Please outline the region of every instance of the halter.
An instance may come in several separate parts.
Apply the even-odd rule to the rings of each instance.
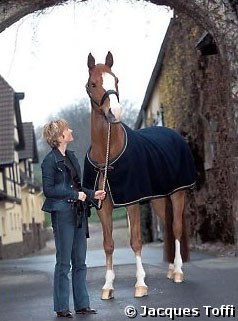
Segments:
[[[119,97],[118,93],[114,90],[107,90],[99,101],[99,102],[94,99],[91,92],[90,92],[88,84],[86,84],[86,90],[91,100],[99,107],[101,107],[104,103],[107,97],[108,99],[109,95],[113,94],[117,95],[116,96],[119,103]]]

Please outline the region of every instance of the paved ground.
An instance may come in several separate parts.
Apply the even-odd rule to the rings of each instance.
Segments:
[[[133,298],[133,290],[135,279],[135,272],[134,255],[128,246],[129,242],[128,232],[124,223],[118,222],[114,230],[114,235],[116,246],[114,264],[116,274],[115,287],[115,299],[107,301],[100,300],[100,294],[104,279],[105,268],[104,263],[105,259],[101,241],[101,230],[96,226],[90,226],[91,235],[87,260],[88,268],[88,285],[91,298],[91,306],[98,309],[99,314],[90,316],[74,316],[75,320],[97,321],[102,320],[114,321],[129,320],[125,313],[125,307],[130,306],[129,312],[133,314],[137,308],[137,319],[144,319],[146,308],[149,314],[148,318],[162,318],[162,320],[183,320],[196,318],[201,321],[212,320],[238,320],[238,306],[237,302],[238,282],[237,274],[238,264],[238,258],[230,256],[214,256],[198,252],[192,252],[191,262],[185,264],[184,269],[186,280],[181,284],[175,284],[165,278],[166,266],[162,259],[162,246],[158,243],[145,245],[143,251],[143,258],[144,266],[147,276],[146,281],[149,288],[149,297],[138,299]],[[53,272],[55,259],[53,243],[49,242],[48,247],[39,253],[40,255],[14,260],[6,260],[0,261],[0,321],[46,321],[57,320],[52,310],[52,292]],[[225,316],[224,308],[228,311]],[[189,317],[189,313],[194,315]],[[162,315],[164,312],[167,316]]]

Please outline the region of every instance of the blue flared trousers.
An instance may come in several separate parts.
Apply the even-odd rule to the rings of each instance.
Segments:
[[[76,216],[75,209],[73,208],[67,211],[56,211],[52,212],[51,217],[55,241],[56,253],[56,262],[54,276],[54,287],[53,291],[54,307],[54,311],[58,312],[66,310],[69,310],[69,303],[70,287],[68,274],[72,266],[72,285],[74,309],[76,310],[90,306],[89,297],[86,282],[87,267],[85,262],[86,258],[87,242],[85,231],[85,222],[83,222],[82,228],[78,228],[76,224]]]

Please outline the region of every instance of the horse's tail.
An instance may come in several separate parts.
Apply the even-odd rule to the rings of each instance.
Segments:
[[[174,262],[175,252],[175,240],[173,232],[173,216],[172,203],[169,197],[167,198],[166,199],[166,209],[165,218],[164,239],[164,260],[167,262],[172,263]],[[189,259],[189,245],[186,225],[185,208],[183,212],[182,229],[182,236],[180,242],[181,255],[182,257],[183,262],[187,262]]]

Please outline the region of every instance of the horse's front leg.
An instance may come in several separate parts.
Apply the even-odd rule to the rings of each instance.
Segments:
[[[171,198],[173,210],[173,230],[175,241],[175,250],[174,265],[173,278],[174,282],[178,283],[183,282],[184,278],[182,268],[183,263],[181,253],[181,239],[183,231],[183,219],[185,204],[185,191],[179,191],[171,195]]]
[[[112,230],[113,226],[112,221],[112,211],[113,209],[108,196],[103,202],[102,209],[98,210],[98,214],[102,225],[103,233],[103,245],[106,256],[106,268],[105,283],[102,289],[101,299],[105,300],[110,299],[114,297],[114,289],[113,284],[115,276],[115,274],[113,268],[113,262],[114,242],[112,236]]]
[[[136,269],[137,267],[136,273],[137,281],[135,285],[135,297],[142,297],[148,295],[148,288],[144,281],[145,277],[145,272],[142,263],[141,255],[142,247],[141,235],[140,216],[140,209],[139,204],[135,204],[137,205],[132,205],[128,206],[128,212],[130,224],[130,243],[133,250],[135,254],[136,260]]]

